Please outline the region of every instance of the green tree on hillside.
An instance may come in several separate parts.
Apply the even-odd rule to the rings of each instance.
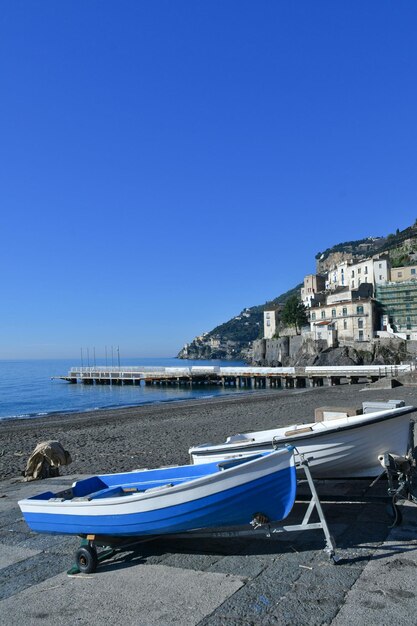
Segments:
[[[298,335],[302,326],[307,324],[308,322],[306,311],[304,305],[301,303],[296,295],[294,295],[288,299],[284,306],[281,316],[282,322],[287,326],[294,326]]]

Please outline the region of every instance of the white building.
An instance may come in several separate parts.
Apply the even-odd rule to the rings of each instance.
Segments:
[[[347,287],[351,289],[357,289],[361,283],[369,283],[375,286],[379,284],[383,284],[390,279],[390,266],[387,258],[380,258],[374,257],[355,263],[344,261],[336,266],[328,272],[328,278],[326,282],[326,289],[333,290],[342,287]]]

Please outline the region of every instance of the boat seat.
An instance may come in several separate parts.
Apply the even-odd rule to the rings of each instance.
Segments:
[[[108,487],[104,489],[91,493],[86,496],[88,500],[104,498],[109,497],[115,497],[123,495],[123,491],[121,486],[117,486],[113,487]]]
[[[126,487],[120,485],[118,486],[108,487],[93,493],[89,494],[83,498],[89,500],[105,498],[112,497],[117,497],[142,492],[136,487],[132,486]]]

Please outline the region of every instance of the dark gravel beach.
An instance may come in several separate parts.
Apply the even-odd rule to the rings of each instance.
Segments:
[[[69,466],[61,468],[61,474],[112,472],[130,470],[140,467],[155,467],[163,465],[188,463],[188,447],[199,443],[223,441],[228,435],[239,432],[271,428],[275,426],[313,421],[315,407],[326,406],[361,407],[363,401],[372,401],[394,399],[404,400],[407,405],[417,405],[417,388],[400,387],[388,390],[366,388],[360,384],[302,390],[261,390],[235,396],[106,410],[101,410],[85,413],[57,414],[49,417],[21,420],[5,420],[0,423],[0,479],[20,476],[34,447],[41,441],[52,439],[58,440],[72,455],[73,463]]]

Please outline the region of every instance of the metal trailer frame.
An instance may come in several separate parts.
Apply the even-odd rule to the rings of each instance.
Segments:
[[[363,490],[362,495],[352,495],[347,496],[321,493],[319,501],[328,503],[351,504],[375,502],[375,501],[384,502],[389,506],[393,521],[389,528],[394,528],[402,523],[402,514],[399,505],[403,500],[417,505],[417,499],[415,495],[417,487],[417,463],[413,453],[413,448],[411,444],[406,456],[399,456],[387,451],[378,457],[381,464],[381,473],[373,479],[364,477],[351,479],[355,483],[372,480]],[[386,478],[386,495],[377,495],[368,493],[382,478]],[[340,479],[325,478],[327,479],[316,479],[317,486],[330,484]],[[308,495],[299,494],[298,500],[307,501]]]
[[[142,537],[137,539],[131,537],[127,538],[108,537],[93,535],[86,535],[75,555],[76,561],[67,574],[92,573],[96,570],[98,563],[114,555],[117,549],[124,549],[137,546],[143,543],[162,538],[176,539],[203,538],[269,538],[276,534],[291,532],[297,532],[313,530],[322,530],[325,538],[324,552],[333,562],[337,562],[335,541],[330,532],[310,470],[307,459],[301,453],[296,466],[304,471],[311,495],[307,509],[300,524],[282,525],[271,521],[261,513],[256,513],[249,525],[253,528],[239,527],[193,530],[183,533],[177,533]],[[315,510],[320,521],[314,522],[310,521]],[[106,547],[103,551],[97,553],[97,546]]]

